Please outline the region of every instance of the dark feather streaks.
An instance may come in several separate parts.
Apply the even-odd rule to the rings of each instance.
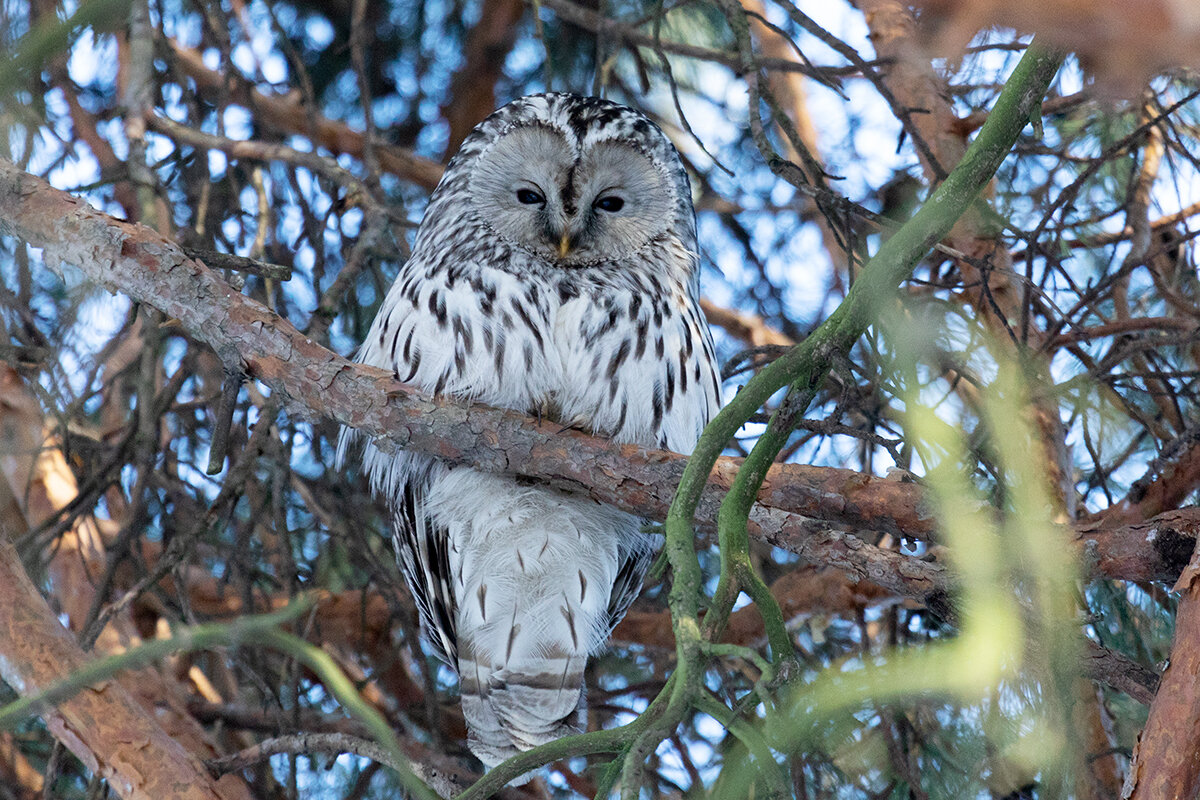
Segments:
[[[434,526],[428,516],[418,517],[416,497],[422,489],[410,483],[405,486],[393,509],[393,536],[401,567],[411,588],[427,630],[439,632],[437,636],[431,636],[430,641],[440,659],[451,665],[456,663],[457,640],[455,623],[456,607],[448,580],[451,575],[445,531]]]
[[[497,404],[558,418],[569,410],[571,426],[604,426],[597,433],[647,445],[667,446],[669,428],[673,447],[689,447],[689,430],[708,420],[708,397],[720,396],[704,320],[695,307],[693,263],[680,253],[696,251],[687,178],[670,144],[646,120],[601,100],[556,100],[570,105],[573,131],[578,139],[605,125],[622,126],[615,141],[632,141],[667,171],[675,194],[674,219],[638,256],[566,269],[558,261],[543,261],[496,233],[472,198],[471,164],[518,112],[537,120],[517,104],[496,113],[463,143],[432,198],[401,281],[371,343],[404,382],[417,381],[436,395],[473,393]],[[430,501],[434,466],[438,474],[455,468],[428,458],[426,468],[381,470],[376,482],[406,481],[392,490],[396,551],[436,653],[455,668],[460,645],[465,652],[475,647],[472,631],[456,631],[455,588],[463,592],[460,602],[492,625],[507,623],[502,585],[490,580],[467,594],[465,578],[481,578],[462,550],[474,541],[456,517],[437,517],[456,526],[454,536],[422,508]],[[601,583],[586,567],[578,572],[578,585],[562,586],[563,637],[576,649],[592,645],[594,623],[576,605],[607,596],[609,628],[622,616],[637,592],[650,561],[641,545],[621,551],[614,584]],[[537,548],[536,525],[513,533],[516,562],[522,572]],[[582,200],[572,177],[552,188],[568,207]],[[506,659],[518,658],[520,625],[514,616],[504,649]],[[581,385],[554,385],[561,357],[567,380]],[[464,675],[464,695],[485,690]],[[525,675],[524,684],[532,687],[539,676]],[[538,557],[546,559],[547,538]]]

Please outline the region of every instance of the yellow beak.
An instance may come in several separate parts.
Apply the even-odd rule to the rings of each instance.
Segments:
[[[570,250],[571,244],[568,234],[564,232],[560,240],[558,249],[559,257],[564,258]]]

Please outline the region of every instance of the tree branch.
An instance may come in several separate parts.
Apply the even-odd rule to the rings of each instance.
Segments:
[[[314,141],[336,153],[343,153],[362,158],[367,146],[365,135],[341,123],[305,109],[301,101],[289,96],[274,96],[252,88],[244,82],[232,81],[228,75],[207,68],[200,53],[171,41],[171,54],[182,71],[190,77],[202,88],[223,89],[231,83],[235,100],[253,111],[255,120],[284,132],[310,135]],[[374,143],[375,153],[382,168],[390,173],[430,189],[441,179],[442,165],[397,146]]]
[[[209,775],[198,759],[164,731],[157,721],[114,679],[106,679],[95,683],[56,707],[40,712],[54,735],[94,773],[105,779],[118,795],[129,800],[224,800],[245,795],[225,792]],[[38,693],[79,672],[90,661],[56,617],[25,572],[16,549],[5,539],[0,537],[0,641],[4,641],[4,657],[0,659],[0,676],[24,695]]]
[[[1195,797],[1200,790],[1200,761],[1195,755],[1200,743],[1200,686],[1194,678],[1200,669],[1200,580],[1200,551],[1197,552],[1174,587],[1180,594],[1170,661],[1162,677],[1161,685],[1150,707],[1149,717],[1135,748],[1122,797],[1140,800],[1144,798]]]
[[[289,413],[311,420],[327,418],[356,427],[384,447],[405,447],[484,470],[530,477],[562,490],[583,492],[600,501],[652,519],[663,520],[687,459],[679,454],[614,443],[513,412],[424,396],[384,371],[352,363],[301,335],[290,323],[226,284],[218,274],[186,256],[178,246],[151,230],[114,219],[0,159],[0,231],[43,249],[45,263],[60,272],[68,265],[78,267],[95,282],[159,309],[277,395]],[[948,587],[944,568],[877,547],[839,530],[883,532],[910,539],[931,539],[935,522],[925,506],[922,486],[840,469],[788,464],[771,467],[750,517],[750,535],[910,597],[927,598]],[[1076,537],[1098,574],[1119,579],[1174,580],[1187,560],[1200,526],[1200,510],[1186,509],[1162,515],[1147,523],[1110,528],[1079,525]],[[719,458],[699,502],[695,520],[701,531],[715,531],[717,510],[740,465],[740,459]]]

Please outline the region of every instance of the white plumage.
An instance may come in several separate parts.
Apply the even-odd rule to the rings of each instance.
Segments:
[[[536,414],[620,441],[689,452],[720,400],[710,333],[699,310],[695,226],[687,178],[675,150],[659,129],[636,111],[594,98],[549,93],[515,100],[481,123],[450,162],[421,223],[412,256],[398,274],[357,357],[363,363],[392,369],[400,380],[433,392]],[[386,454],[366,444],[362,461],[374,489],[392,503],[397,556],[420,607],[427,632],[438,654],[458,671],[471,748],[489,768],[510,756],[583,727],[583,673],[588,655],[599,649],[636,594],[656,543],[636,517],[587,499],[460,467],[414,453]],[[339,460],[353,432],[343,431]]]

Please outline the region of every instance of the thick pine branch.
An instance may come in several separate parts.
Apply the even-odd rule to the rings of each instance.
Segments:
[[[432,398],[398,382],[387,372],[355,364],[304,337],[290,323],[234,289],[202,263],[188,258],[177,245],[146,227],[117,220],[0,159],[0,231],[42,249],[45,263],[61,272],[65,266],[78,267],[90,280],[161,310],[218,353],[226,363],[267,385],[291,414],[312,420],[326,418],[354,426],[386,446],[405,447],[484,470],[526,476],[561,489],[585,492],[598,500],[652,519],[663,520],[687,461],[683,455],[611,442],[508,411]],[[876,547],[840,530],[874,531],[929,541],[935,532],[921,486],[841,469],[788,464],[771,466],[750,516],[749,535],[907,597],[936,602],[949,588],[949,578],[939,566]],[[1077,541],[1097,574],[1114,579],[1175,580],[1188,560],[1200,529],[1200,509],[1186,509],[1163,514],[1148,522],[1108,529],[1077,525]],[[694,520],[702,531],[715,532],[717,511],[740,466],[740,459],[719,457],[699,499]]]

